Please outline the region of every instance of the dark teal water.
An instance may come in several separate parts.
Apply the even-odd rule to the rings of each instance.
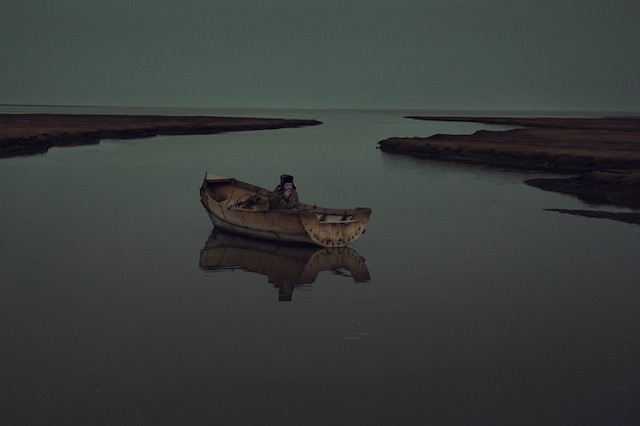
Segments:
[[[640,227],[611,221],[549,213],[545,208],[592,208],[573,198],[528,187],[521,182],[534,174],[387,155],[376,149],[377,142],[390,136],[426,136],[436,133],[470,133],[487,125],[413,121],[402,118],[417,111],[299,111],[203,110],[202,114],[319,119],[325,124],[308,128],[102,142],[98,145],[53,149],[44,155],[0,160],[0,267],[0,410],[5,424],[368,424],[518,424],[522,425],[637,424],[640,377],[640,263]],[[330,263],[322,253],[287,254],[280,247],[261,248],[217,238],[198,198],[198,188],[207,169],[271,188],[283,172],[294,175],[302,201],[333,207],[370,206],[374,212],[366,234],[351,247],[354,257],[363,258],[367,280],[346,262]],[[312,282],[295,282],[310,256],[320,256],[332,268],[312,271]],[[279,301],[283,289],[289,291],[291,302]],[[167,110],[162,113],[191,114],[195,111]]]

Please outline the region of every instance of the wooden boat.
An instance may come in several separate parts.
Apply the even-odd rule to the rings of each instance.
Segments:
[[[200,189],[201,201],[214,226],[226,231],[241,235],[263,239],[311,244],[323,247],[343,247],[355,241],[364,232],[372,212],[370,208],[339,209],[319,207],[302,203],[299,208],[287,210],[270,210],[268,198],[271,191],[233,178],[226,177],[207,171]]]

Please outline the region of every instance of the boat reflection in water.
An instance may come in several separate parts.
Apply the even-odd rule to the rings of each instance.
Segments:
[[[242,237],[214,229],[200,255],[200,268],[209,271],[233,270],[238,269],[261,274],[268,276],[268,281],[279,289],[279,301],[291,301],[293,289],[297,286],[308,285],[314,282],[320,271],[332,271],[339,275],[349,276],[356,282],[365,282],[370,280],[370,275],[364,259],[354,250],[348,247],[325,248],[312,246],[284,244],[273,242]]]

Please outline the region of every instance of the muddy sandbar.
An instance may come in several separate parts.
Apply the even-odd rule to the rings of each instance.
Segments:
[[[0,158],[7,157],[40,154],[44,153],[53,146],[69,146],[98,143],[101,139],[133,139],[151,137],[159,135],[179,135],[210,134],[237,131],[273,129],[317,125],[322,123],[316,120],[241,118],[197,116],[126,115],[45,114],[44,114],[0,114]]]
[[[640,208],[640,117],[590,118],[566,118],[550,117],[532,118],[478,117],[439,117],[413,116],[408,118],[433,121],[456,121],[522,127],[503,131],[481,130],[469,135],[438,134],[428,137],[402,138],[390,138],[379,142],[379,147],[384,152],[451,161],[471,162],[511,169],[520,169],[578,175],[570,177],[529,179],[525,183],[542,189],[575,195],[591,205],[609,205]],[[599,217],[590,213],[583,216]]]

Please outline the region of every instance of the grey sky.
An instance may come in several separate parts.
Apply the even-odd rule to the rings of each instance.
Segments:
[[[640,111],[640,2],[636,0],[589,1],[559,0],[399,0],[393,1],[297,0],[170,0],[5,0],[0,8],[0,103],[136,106],[233,107],[353,107],[376,108],[566,110]]]

